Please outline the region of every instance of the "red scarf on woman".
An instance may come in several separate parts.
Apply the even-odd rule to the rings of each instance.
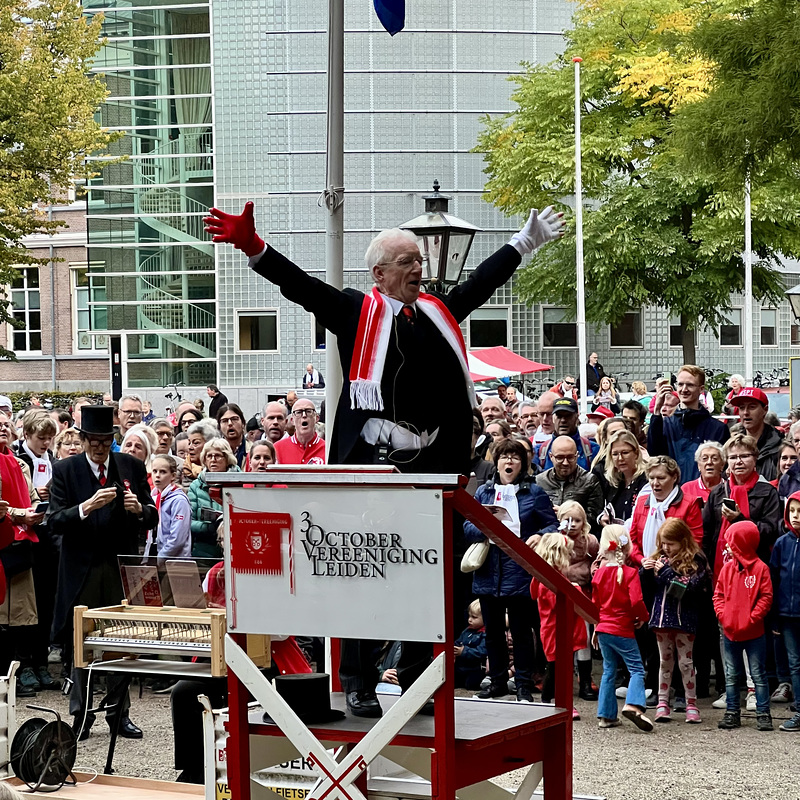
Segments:
[[[0,496],[13,508],[30,508],[30,494],[21,468],[13,453],[8,449],[0,450]],[[38,537],[25,526],[14,526],[9,515],[5,515],[0,521],[0,550],[8,547],[13,541],[28,538],[34,541],[38,541]],[[6,578],[0,564],[0,603],[4,602],[6,591]]]
[[[729,484],[729,496],[736,504],[745,518],[750,520],[749,494],[759,479],[759,475],[755,470],[744,484],[737,484],[732,475]],[[723,555],[726,542],[725,533],[732,523],[723,516],[717,543],[714,565],[714,582],[715,584],[723,565]]]

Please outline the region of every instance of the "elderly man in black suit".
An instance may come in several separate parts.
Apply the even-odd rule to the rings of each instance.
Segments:
[[[353,289],[339,290],[311,276],[261,240],[255,229],[252,203],[246,204],[243,214],[237,216],[212,209],[205,223],[215,242],[229,242],[250,257],[250,266],[260,275],[278,286],[283,296],[309,310],[324,327],[336,335],[344,385],[337,406],[328,463],[351,464],[389,463],[406,472],[467,474],[471,459],[472,408],[476,402],[459,324],[512,277],[523,256],[559,235],[563,216],[545,208],[541,215],[534,208],[524,228],[445,296],[422,290],[422,258],[415,234],[396,228],[381,232],[371,241],[364,258],[376,285],[368,295]],[[340,674],[349,712],[358,716],[381,716],[381,710],[374,691],[379,676],[373,658],[374,643],[343,641]],[[402,688],[407,688],[424,669],[426,654],[415,643],[405,643],[397,675]],[[418,382],[435,375],[438,382],[453,389],[453,400],[440,408],[419,401]]]
[[[54,466],[47,520],[52,534],[60,543],[61,550],[56,605],[53,626],[56,641],[72,642],[72,613],[74,605],[86,605],[90,608],[118,604],[124,596],[117,560],[117,555],[138,553],[138,535],[156,526],[158,514],[152,500],[143,462],[129,455],[110,451],[114,435],[113,408],[105,406],[85,406],[82,410],[80,434],[85,454],[57,462]],[[78,738],[85,739],[94,720],[92,715],[86,715],[86,681],[85,670],[74,669],[70,708]],[[130,701],[126,693],[119,722],[119,735],[128,738],[142,738],[142,731],[129,720],[128,711]],[[114,697],[120,678],[109,675],[106,682],[109,696]],[[106,718],[110,727],[114,720]]]

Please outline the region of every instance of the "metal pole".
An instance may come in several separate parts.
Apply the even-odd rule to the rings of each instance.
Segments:
[[[582,190],[581,167],[581,130],[580,117],[581,109],[580,66],[582,59],[576,56],[573,60],[575,67],[575,84],[574,101],[575,123],[575,213],[576,235],[576,283],[577,305],[577,329],[579,352],[579,374],[581,390],[580,401],[580,413],[583,418],[587,412],[587,360],[584,267]]]
[[[745,284],[744,317],[743,325],[744,331],[745,366],[744,375],[746,384],[751,386],[754,377],[753,364],[753,291],[752,258],[751,211],[750,180],[748,176],[745,180],[745,202],[744,206],[745,226]]]
[[[328,51],[328,95],[327,118],[326,184],[323,196],[327,211],[326,226],[326,282],[336,288],[343,289],[343,213],[344,191],[344,0],[329,0]],[[342,386],[342,374],[337,352],[336,337],[328,331],[326,335],[326,364],[325,375],[326,397],[326,441],[331,443],[334,416]]]

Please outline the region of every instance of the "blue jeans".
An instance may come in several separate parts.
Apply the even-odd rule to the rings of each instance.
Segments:
[[[779,628],[781,632],[788,660],[789,669],[794,697],[796,704],[800,699],[800,618],[796,617],[779,617]]]
[[[603,673],[599,691],[597,717],[603,719],[616,719],[618,715],[618,707],[615,693],[617,668],[623,662],[630,675],[626,703],[644,709],[646,704],[644,678],[645,672],[639,649],[634,638],[627,638],[605,633],[598,633],[598,639],[603,659]]]
[[[745,676],[743,660],[743,654],[747,653],[751,677],[754,683],[757,709],[757,714],[770,714],[770,694],[766,671],[766,637],[763,635],[754,639],[736,642],[724,637],[723,644],[723,654],[725,671],[727,711],[740,712],[740,692],[743,685]]]

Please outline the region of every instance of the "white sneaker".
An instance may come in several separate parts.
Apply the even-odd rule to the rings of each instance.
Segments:
[[[757,707],[755,691],[748,689],[746,697],[746,711],[756,711]]]
[[[615,690],[615,694],[617,698],[623,699],[627,697],[628,687],[626,686],[620,686]]]
[[[789,703],[793,698],[792,688],[790,684],[782,681],[771,696],[771,702],[776,703]]]
[[[723,709],[723,710],[727,708],[727,704],[726,693],[722,693],[717,699],[712,702],[712,707],[716,709]]]

